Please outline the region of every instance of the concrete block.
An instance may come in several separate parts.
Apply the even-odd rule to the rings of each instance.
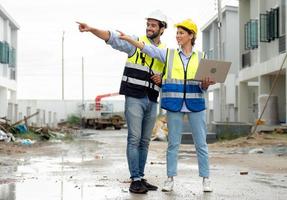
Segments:
[[[212,132],[216,133],[217,140],[218,139],[234,139],[242,136],[246,136],[251,132],[252,124],[248,123],[240,122],[212,122]]]

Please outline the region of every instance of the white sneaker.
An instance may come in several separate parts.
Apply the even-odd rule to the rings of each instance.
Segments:
[[[203,191],[206,192],[212,192],[213,191],[211,187],[211,182],[209,178],[203,178]]]
[[[164,185],[162,189],[163,192],[169,192],[173,190],[173,188],[174,182],[172,178],[168,178],[164,183]]]

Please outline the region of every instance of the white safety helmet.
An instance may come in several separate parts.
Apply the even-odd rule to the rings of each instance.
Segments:
[[[160,21],[164,28],[167,28],[167,19],[166,15],[165,15],[159,10],[155,10],[151,12],[146,18],[147,19],[154,19]]]

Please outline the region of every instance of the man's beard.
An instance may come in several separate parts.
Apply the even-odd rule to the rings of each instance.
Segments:
[[[148,38],[152,40],[159,36],[159,31],[155,32],[151,35],[147,35]],[[146,32],[148,32],[147,30]]]

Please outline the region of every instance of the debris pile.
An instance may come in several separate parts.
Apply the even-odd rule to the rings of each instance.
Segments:
[[[34,125],[29,125],[28,120],[29,119],[39,114],[39,112],[37,112],[29,116],[24,116],[24,118],[14,123],[12,123],[5,117],[1,117],[0,120],[0,142],[14,142],[19,143],[25,145],[30,145],[34,143],[38,140],[48,140],[52,138],[55,139],[61,139],[75,132],[75,130],[79,129],[79,127],[71,127],[64,124],[63,124],[57,128],[52,128],[47,126],[45,127],[38,127]]]
[[[157,120],[153,129],[152,134],[152,138],[151,138],[152,140],[161,141],[167,141],[167,137],[168,133],[167,123],[166,116],[160,116]]]

